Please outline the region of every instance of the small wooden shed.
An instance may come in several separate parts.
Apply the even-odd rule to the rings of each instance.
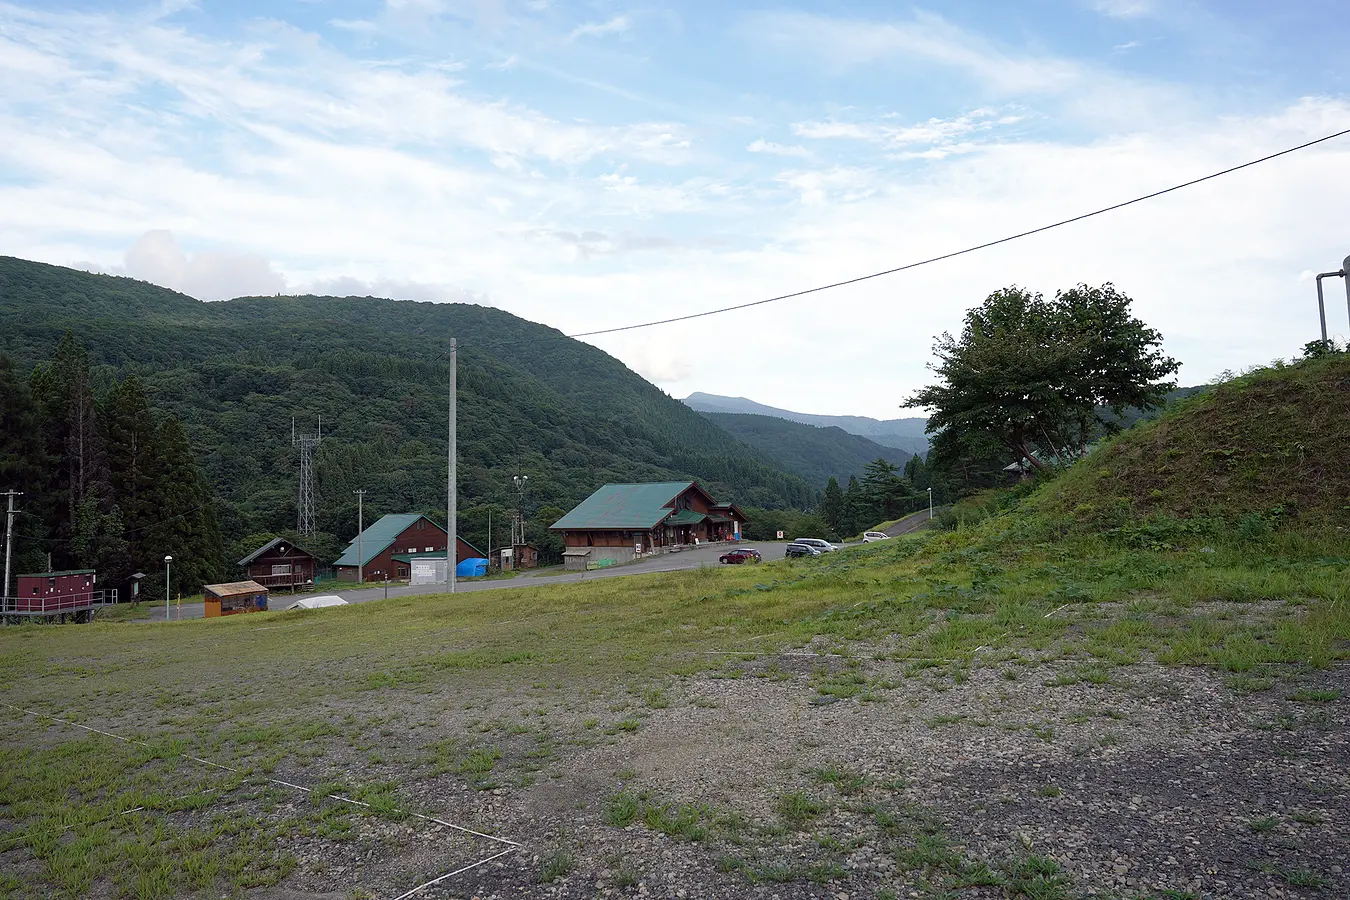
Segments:
[[[268,589],[252,580],[230,583],[203,586],[205,612],[204,616],[208,618],[249,612],[264,611],[268,610]]]
[[[538,567],[538,550],[534,545],[526,543],[519,543],[510,548],[496,548],[492,550],[490,559],[491,565],[503,571],[533,568]]]

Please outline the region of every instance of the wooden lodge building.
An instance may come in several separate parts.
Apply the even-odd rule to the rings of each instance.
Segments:
[[[315,574],[315,559],[311,554],[282,538],[275,538],[239,561],[238,565],[246,571],[246,579],[270,590],[288,590],[293,593],[297,590],[313,589]]]
[[[390,514],[382,517],[350,542],[343,554],[334,564],[334,575],[342,580],[357,581],[362,566],[365,581],[401,580],[410,578],[412,557],[435,556],[445,557],[449,538],[446,530],[421,514]],[[456,563],[472,558],[485,558],[485,554],[457,535]]]
[[[565,545],[564,558],[566,567],[581,569],[606,559],[617,565],[644,556],[698,543],[740,539],[745,514],[733,504],[719,503],[695,482],[666,482],[647,484],[606,484],[551,526],[549,530],[562,533]]]

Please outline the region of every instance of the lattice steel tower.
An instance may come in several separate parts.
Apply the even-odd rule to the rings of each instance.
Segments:
[[[313,458],[315,450],[322,439],[321,415],[318,419],[318,428],[316,434],[297,434],[294,417],[292,424],[292,446],[298,446],[300,455],[300,466],[297,531],[301,536],[313,537],[316,531],[315,521],[314,470]]]

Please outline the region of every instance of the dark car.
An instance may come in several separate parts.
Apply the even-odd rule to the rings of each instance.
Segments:
[[[751,548],[739,548],[730,551],[720,556],[718,561],[724,564],[739,564],[749,562],[757,563],[761,561],[762,557],[758,550]]]
[[[785,556],[789,558],[818,556],[822,554],[821,550],[808,544],[794,542],[788,544],[785,550]]]

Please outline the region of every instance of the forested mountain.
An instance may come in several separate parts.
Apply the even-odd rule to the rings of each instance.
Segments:
[[[812,508],[816,487],[776,466],[701,415],[668,396],[604,352],[548,328],[488,307],[347,297],[259,297],[207,303],[143,282],[0,257],[0,350],[23,372],[52,357],[68,330],[87,350],[95,392],[106,392],[120,378],[134,373],[149,402],[182,422],[216,496],[221,531],[238,546],[251,534],[281,532],[296,525],[297,455],[291,444],[292,420],[311,433],[322,415],[324,439],[318,453],[318,526],[334,548],[356,530],[356,489],[364,489],[367,521],[387,512],[421,511],[444,521],[449,338],[459,338],[460,525],[469,539],[485,546],[487,514],[493,513],[495,544],[506,537],[506,518],[517,503],[510,476],[529,474],[530,539],[543,538],[552,518],[606,481],[700,479],[716,496],[749,506]]]
[[[806,414],[764,405],[745,398],[731,397],[695,392],[683,400],[686,405],[701,412],[748,414],[768,416],[820,427],[838,427],[848,433],[865,437],[878,444],[902,450],[908,455],[927,453],[928,439],[925,432],[927,418],[916,417],[881,420],[868,417]],[[904,398],[897,395],[896,401],[897,407]]]
[[[705,412],[703,415],[723,429],[814,486],[823,488],[831,476],[845,483],[851,476],[860,476],[867,465],[881,457],[902,468],[913,454],[883,445],[835,426],[821,427],[794,422],[786,419],[763,415]]]

